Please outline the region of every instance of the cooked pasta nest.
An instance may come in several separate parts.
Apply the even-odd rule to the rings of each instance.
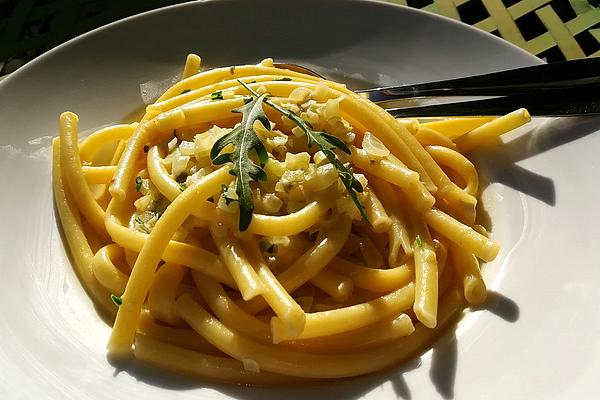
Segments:
[[[181,79],[148,107],[141,121],[102,128],[79,142],[76,115],[67,111],[60,116],[60,135],[53,143],[53,174],[56,205],[77,274],[90,295],[114,324],[108,347],[111,357],[130,356],[187,375],[226,382],[265,385],[297,382],[304,379],[349,377],[374,372],[399,363],[423,351],[466,306],[484,302],[487,292],[479,262],[494,260],[500,248],[477,221],[476,209],[479,190],[477,170],[464,154],[529,121],[529,116],[524,108],[498,118],[478,117],[425,121],[395,119],[372,102],[337,83],[275,67],[272,61],[200,71],[200,57],[189,55]]]

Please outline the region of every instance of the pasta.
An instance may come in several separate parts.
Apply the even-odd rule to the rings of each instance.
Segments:
[[[234,383],[264,385],[293,383],[309,379],[348,377],[370,373],[399,363],[423,350],[466,305],[483,303],[487,294],[479,262],[494,260],[500,248],[477,223],[478,170],[463,154],[530,120],[524,108],[500,118],[463,118],[440,121],[396,120],[374,104],[337,83],[275,67],[269,58],[256,65],[235,66],[200,71],[200,57],[189,55],[181,79],[148,107],[141,121],[104,128],[79,141],[76,115],[67,111],[60,116],[60,135],[53,142],[53,173],[55,202],[76,270],[88,293],[114,323],[107,349],[112,357],[132,356],[181,374]]]

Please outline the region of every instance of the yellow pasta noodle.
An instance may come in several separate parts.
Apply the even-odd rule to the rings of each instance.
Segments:
[[[492,261],[500,248],[475,221],[479,179],[475,166],[462,154],[527,121],[526,109],[505,116],[426,121],[395,119],[372,102],[337,83],[276,67],[270,58],[257,65],[232,66],[202,71],[200,56],[188,55],[180,81],[164,92],[139,121],[102,128],[79,141],[78,116],[68,111],[59,116],[60,136],[53,143],[53,180],[56,206],[75,269],[84,287],[114,324],[107,347],[111,357],[134,357],[151,364],[192,377],[242,384],[275,385],[362,375],[393,366],[423,351],[467,304],[482,304],[487,294],[478,259]]]

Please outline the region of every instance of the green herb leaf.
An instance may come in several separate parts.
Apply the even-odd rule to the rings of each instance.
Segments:
[[[353,201],[359,210],[361,215],[366,222],[371,225],[364,206],[358,197],[357,193],[362,193],[364,189],[361,183],[357,180],[349,169],[342,163],[334,152],[336,148],[341,150],[347,154],[351,154],[350,150],[346,144],[338,138],[325,132],[314,130],[311,124],[295,114],[295,113],[274,103],[267,98],[265,98],[264,102],[291,120],[304,131],[307,137],[309,149],[313,144],[322,151],[332,165],[337,169],[338,175],[348,192]],[[242,83],[245,88],[255,95],[257,94],[248,86]]]
[[[122,299],[121,297],[114,294],[112,294],[110,295],[111,299],[115,305],[120,306],[122,305]]]
[[[223,100],[223,98],[222,91],[218,91],[213,93],[212,93],[210,97],[211,100]]]
[[[423,241],[421,237],[419,236],[421,235],[416,235],[415,242],[418,247],[423,247]]]
[[[135,180],[136,185],[135,188],[137,192],[139,192],[141,188],[142,184],[142,178],[139,176],[137,176]]]
[[[275,81],[290,81],[293,79],[289,77],[283,77],[281,78],[275,79]]]
[[[182,193],[186,188],[187,190],[187,185],[184,183],[180,183],[179,185],[179,189]]]
[[[239,229],[245,232],[251,221],[254,208],[250,183],[258,180],[262,181],[266,180],[266,173],[262,168],[268,160],[268,154],[253,127],[255,121],[259,120],[266,129],[270,129],[270,124],[262,108],[262,103],[267,95],[266,94],[251,97],[246,104],[231,111],[242,114],[242,122],[230,132],[216,141],[211,150],[210,155],[213,164],[218,165],[229,162],[233,164],[230,173],[236,177],[236,191],[240,208]],[[251,150],[255,150],[260,162],[259,167],[248,157]],[[223,149],[230,144],[235,148],[231,153],[220,154]]]

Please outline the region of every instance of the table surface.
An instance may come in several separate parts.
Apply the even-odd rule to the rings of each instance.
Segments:
[[[421,9],[461,21],[498,36],[549,62],[600,56],[600,0],[384,0],[389,2]],[[180,0],[131,0],[124,2],[105,0],[49,0],[45,1],[27,0],[0,0],[0,76],[10,73],[25,63],[53,47],[85,32],[119,19],[156,8],[184,2]]]

